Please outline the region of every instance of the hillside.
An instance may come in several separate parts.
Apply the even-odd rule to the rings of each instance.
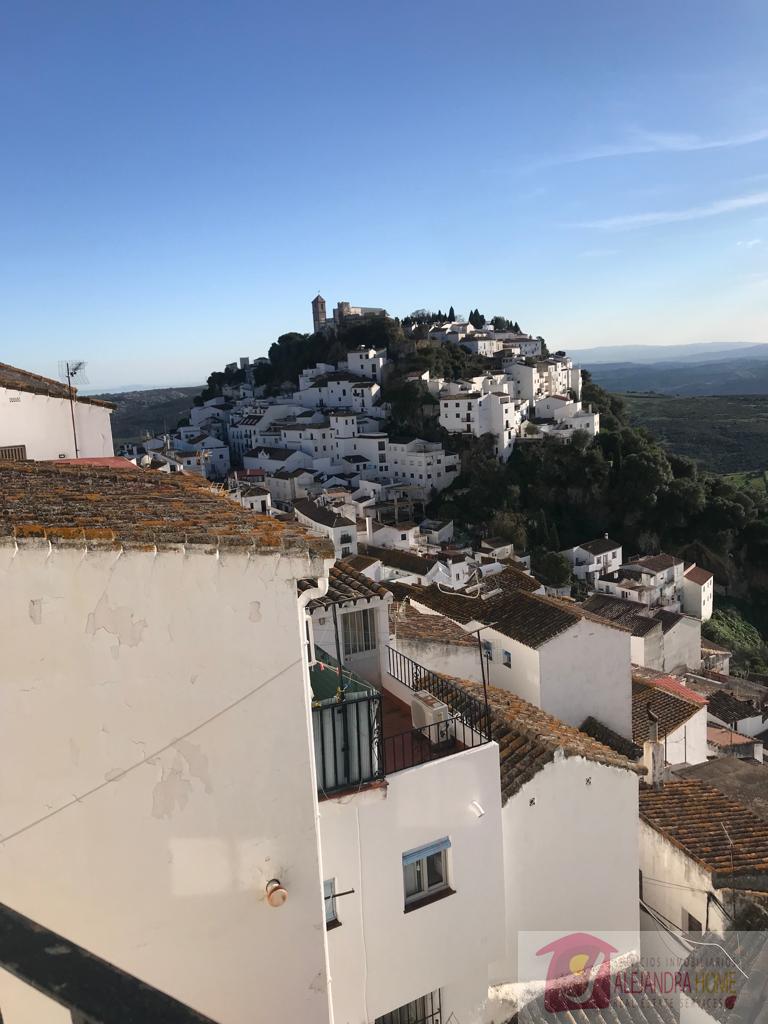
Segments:
[[[763,358],[755,358],[739,355],[730,358],[697,362],[668,361],[652,363],[587,363],[595,381],[607,390],[614,392],[654,392],[664,395],[698,396],[709,395],[768,395],[768,362]]]
[[[626,405],[632,425],[646,428],[671,452],[695,459],[703,469],[724,474],[747,471],[761,471],[768,466],[768,395],[741,396],[723,395],[704,397],[676,397],[660,395],[621,395]],[[598,374],[593,371],[593,377],[598,380]]]
[[[145,436],[160,433],[166,430],[172,430],[187,416],[194,397],[200,393],[202,385],[197,387],[165,388],[106,394],[94,396],[114,403],[117,407],[112,416],[113,439],[117,443],[141,441]]]

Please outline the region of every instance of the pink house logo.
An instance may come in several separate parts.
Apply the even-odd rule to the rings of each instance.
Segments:
[[[571,933],[544,946],[536,952],[537,956],[551,955],[545,982],[544,1002],[545,1010],[554,1013],[576,1010],[605,1009],[611,1004],[611,957],[618,951],[615,947],[588,933]]]

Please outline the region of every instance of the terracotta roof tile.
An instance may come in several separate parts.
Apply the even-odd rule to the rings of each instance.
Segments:
[[[755,716],[761,713],[750,702],[738,699],[732,692],[722,690],[713,692],[708,698],[709,712],[719,719],[729,724],[737,722],[743,719]]]
[[[686,570],[684,574],[685,578],[698,585],[702,586],[713,579],[713,574],[710,572],[698,566],[694,565]]]
[[[345,527],[355,531],[355,522],[339,514],[331,508],[319,505],[309,499],[299,499],[293,502],[293,509],[314,523],[331,528],[340,528]]]
[[[440,643],[478,648],[476,637],[466,632],[452,620],[440,614],[424,614],[412,609],[408,601],[400,601],[390,606],[390,630],[397,637],[402,639]]]
[[[308,605],[309,609],[327,608],[335,604],[343,604],[360,600],[389,599],[390,595],[386,589],[354,569],[347,561],[339,561],[330,569],[328,591],[325,596],[311,600]],[[303,593],[308,589],[316,587],[316,580],[298,580],[299,593]]]
[[[633,741],[638,744],[644,743],[649,738],[649,710],[658,718],[659,736],[662,738],[680,727],[705,706],[698,695],[694,694],[687,698],[662,686],[632,680],[632,703]]]
[[[513,693],[489,685],[487,690],[492,722],[491,726],[492,738],[499,744],[502,798],[504,804],[544,767],[554,761],[556,751],[560,751],[567,757],[579,757],[611,767],[643,773],[644,769],[585,733],[565,723]],[[481,702],[484,696],[482,684],[443,676]]]
[[[727,880],[728,876],[768,872],[768,821],[759,817],[742,804],[712,786],[697,779],[686,778],[668,782],[656,789],[640,785],[640,815],[643,820],[698,863]]]
[[[328,543],[295,524],[288,526],[245,509],[222,493],[214,493],[207,482],[194,475],[126,471],[83,464],[62,466],[56,463],[0,463],[0,536],[20,542],[47,540],[56,545],[168,547],[180,544],[284,550],[302,550],[332,558],[332,551]]]

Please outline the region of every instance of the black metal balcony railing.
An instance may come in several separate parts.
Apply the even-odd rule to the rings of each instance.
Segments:
[[[0,903],[0,965],[23,983],[70,1011],[73,1024],[155,1024],[216,1024],[212,1020],[72,942]]]
[[[322,793],[327,794],[384,778],[384,764],[381,747],[382,729],[381,694],[375,691],[348,694],[345,699],[316,705],[312,710],[315,757],[318,789]]]
[[[482,744],[486,741],[456,716],[446,721],[434,723],[383,738],[383,751],[386,774],[390,774],[433,761],[462,750]]]
[[[391,647],[387,645],[388,665],[388,672],[395,679],[414,691],[426,689],[450,708],[455,716],[455,720],[465,727],[468,740],[473,733],[480,737],[479,742],[486,742],[491,739],[491,723],[489,709],[487,703],[474,697],[463,688],[445,677],[433,672]],[[466,746],[478,745],[478,739],[473,742],[462,742]]]

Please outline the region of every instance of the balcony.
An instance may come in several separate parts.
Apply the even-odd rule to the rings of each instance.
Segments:
[[[134,1024],[138,1022],[162,1022],[166,1024],[215,1024],[212,1020],[61,936],[0,903],[0,945],[2,949],[0,964],[19,981],[68,1011],[73,1024]]]
[[[343,666],[339,674],[338,661],[316,647],[317,662],[310,670],[313,698],[312,712],[314,745],[318,790],[323,797],[382,781],[387,776],[489,742],[489,714],[486,706],[453,683],[388,647],[388,670],[391,677],[414,692],[426,690],[451,709],[450,719],[414,728],[409,705],[386,690],[381,692]]]

